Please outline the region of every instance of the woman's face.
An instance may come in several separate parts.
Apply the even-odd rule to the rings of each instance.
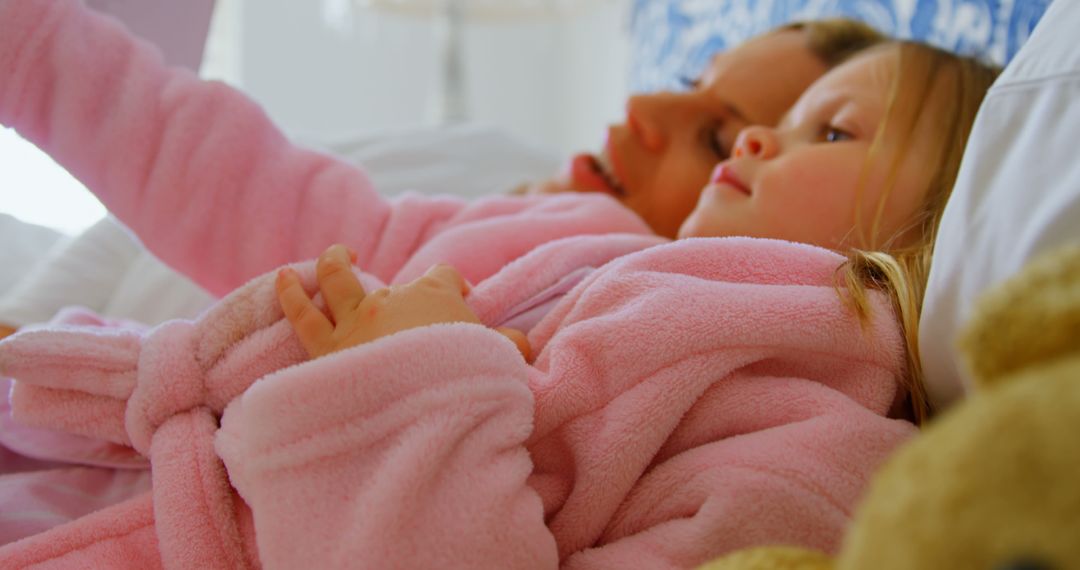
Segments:
[[[930,119],[918,121],[908,148],[899,149],[900,128],[888,128],[873,155],[870,147],[885,116],[888,98],[896,71],[897,51],[889,48],[865,53],[829,72],[806,91],[777,128],[753,126],[739,134],[733,157],[717,166],[696,207],[679,232],[680,237],[746,236],[785,239],[836,249],[882,246],[881,242],[901,233],[919,206],[929,184],[931,157],[926,155],[936,131]],[[889,174],[895,156],[904,156],[883,206],[878,236],[866,236],[871,243],[864,245],[856,220],[869,229],[883,198],[882,188],[890,185]]]
[[[826,66],[808,48],[802,31],[782,31],[759,36],[733,49],[717,55],[690,92],[666,92],[632,96],[627,103],[625,123],[609,126],[605,144],[598,154],[580,154],[572,157],[560,176],[532,188],[531,192],[606,192],[637,213],[660,235],[675,237],[679,227],[693,209],[716,164],[728,157],[740,130],[749,124],[774,125],[805,89],[826,71]]]

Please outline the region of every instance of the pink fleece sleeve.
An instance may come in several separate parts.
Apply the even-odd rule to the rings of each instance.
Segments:
[[[836,392],[803,379],[745,375],[742,386],[718,387],[723,393],[709,394],[698,403],[702,408],[688,414],[689,423],[698,423],[704,414],[725,414],[744,426],[751,426],[755,414],[758,424],[745,433],[731,434],[718,441],[678,432],[657,455],[656,464],[636,482],[593,547],[574,553],[563,561],[566,569],[637,567],[660,568],[690,568],[736,550],[764,545],[791,545],[836,554],[867,481],[896,447],[915,434],[911,423],[882,417]],[[726,400],[713,408],[707,400]]]
[[[0,0],[0,121],[39,146],[82,181],[157,254],[218,296],[283,263],[314,257],[332,242],[345,242],[358,250],[362,265],[376,257],[380,238],[390,218],[391,206],[380,198],[363,172],[342,161],[293,146],[252,101],[224,84],[201,81],[188,71],[166,67],[157,49],[132,38],[116,21],[93,13],[73,0]],[[433,199],[411,205],[407,226],[416,242],[436,223],[453,215],[464,205],[457,199]],[[397,223],[398,240],[410,241]]]
[[[523,444],[532,429],[532,397],[526,385],[526,365],[510,341],[490,330],[467,323],[416,328],[263,378],[225,410],[215,447],[227,466],[231,482],[253,510],[260,560],[266,568],[557,568],[555,540],[545,527],[541,501],[526,484],[532,465]]]

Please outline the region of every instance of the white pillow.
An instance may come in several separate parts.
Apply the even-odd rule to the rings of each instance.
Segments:
[[[0,295],[8,290],[47,256],[51,248],[62,238],[62,234],[53,229],[25,222],[5,213],[0,213]]]
[[[106,217],[82,233],[59,244],[5,294],[0,297],[0,324],[20,327],[50,320],[63,306],[80,305],[108,317],[133,320],[151,325],[175,318],[193,318],[214,300],[209,294],[163,264],[141,245],[134,236],[115,219]]]
[[[984,290],[1010,277],[1040,253],[1068,243],[1080,242],[1080,54],[1074,45],[1080,26],[1080,1],[1058,0],[1052,3],[1032,35],[989,92],[977,116],[953,194],[944,212],[924,304],[920,333],[920,346],[931,402],[942,407],[962,396],[969,383],[955,347],[956,335],[969,318],[974,302]]]
[[[394,195],[406,190],[431,194],[454,194],[469,197],[506,193],[522,184],[548,179],[557,173],[562,158],[556,153],[533,145],[497,127],[468,123],[454,125],[405,129],[355,136],[328,144],[316,145],[365,168],[375,187],[384,195]]]

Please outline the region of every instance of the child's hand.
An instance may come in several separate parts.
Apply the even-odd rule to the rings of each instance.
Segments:
[[[470,287],[455,269],[446,265],[434,266],[422,277],[408,284],[383,289],[367,294],[351,270],[351,253],[344,246],[334,245],[318,258],[316,271],[318,283],[329,312],[329,317],[317,308],[302,287],[294,271],[285,268],[279,273],[276,285],[279,301],[287,318],[293,326],[304,347],[313,358],[367,342],[407,329],[441,323],[466,322],[479,324],[479,320],[463,300]],[[514,341],[527,359],[529,346],[519,331],[499,330]]]

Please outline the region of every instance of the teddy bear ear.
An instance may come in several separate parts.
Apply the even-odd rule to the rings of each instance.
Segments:
[[[987,387],[1034,363],[1044,363],[1080,349],[1080,246],[1073,245],[1058,249],[1035,259],[1018,274],[986,293],[976,304],[972,318],[960,338],[958,344],[972,378],[982,387]]]

